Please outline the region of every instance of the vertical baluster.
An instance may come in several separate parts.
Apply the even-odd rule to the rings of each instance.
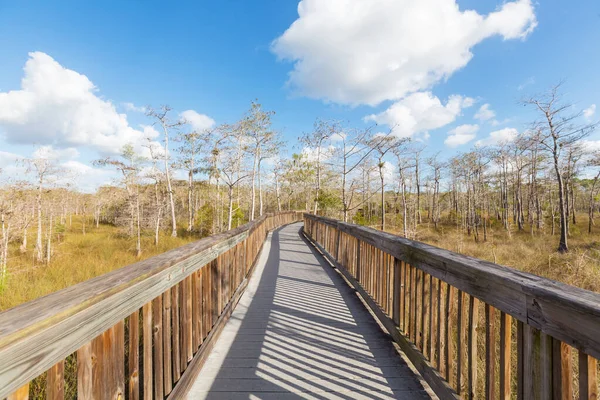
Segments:
[[[553,399],[572,399],[572,393],[571,372],[572,368],[571,361],[571,350],[567,345],[559,340],[552,338],[552,360],[553,366],[552,370],[553,382]]]
[[[112,328],[114,337],[111,359],[112,357],[112,364],[111,368],[114,384],[111,398],[118,399],[124,399],[125,395],[125,334],[124,321],[121,320]]]
[[[444,330],[443,326],[444,322],[442,316],[443,304],[442,302],[444,298],[443,295],[443,290],[442,288],[443,284],[443,280],[438,280],[437,283],[437,330],[436,353],[436,367],[441,373],[443,372],[442,361],[442,337]]]
[[[400,327],[400,310],[401,288],[401,273],[400,262],[397,258],[393,258],[393,275],[394,279],[393,288],[393,320],[396,327]]]
[[[419,318],[419,307],[418,303],[419,299],[420,279],[420,270],[413,266],[414,274],[413,303],[413,336],[412,341],[418,348],[419,328],[418,324]]]
[[[154,357],[153,361],[154,367],[154,397],[161,400],[164,396],[163,375],[163,329],[162,322],[163,324],[162,315],[162,296],[159,296],[152,301],[153,317],[153,335],[154,351],[153,353]]]
[[[597,360],[581,351],[579,353],[579,396],[580,400],[594,400],[598,399],[597,369]]]
[[[422,353],[427,357],[427,346],[427,311],[428,306],[427,303],[427,286],[428,278],[426,273],[423,270],[421,273],[422,278],[421,287],[421,313],[420,317],[421,319],[420,323],[421,327],[421,336],[420,340]]]
[[[553,356],[552,345],[552,337],[542,332],[540,335],[540,357],[539,368],[541,369],[540,378],[541,383],[540,394],[540,399],[552,399],[552,367],[553,363],[552,360]]]
[[[7,397],[7,400],[28,400],[29,398],[29,382],[18,389]]]
[[[434,303],[434,279],[431,274],[429,277],[429,304],[428,311],[429,315],[428,330],[428,345],[429,359],[432,365],[434,365],[435,353],[435,336],[434,318],[436,303]]]
[[[181,378],[181,361],[180,338],[180,307],[179,305],[180,289],[181,284],[179,283],[171,289],[172,323],[172,339],[173,343],[172,350],[172,359],[173,379],[175,383]]]
[[[199,302],[198,299],[199,292],[198,283],[199,285],[197,272],[195,272],[190,276],[192,281],[190,287],[191,285],[192,309],[191,315],[192,325],[192,343],[193,351],[195,352],[199,346],[199,336],[198,327],[199,325],[198,320],[199,316],[198,307]]]
[[[445,329],[444,333],[445,339],[445,375],[446,381],[450,383],[453,378],[453,374],[454,366],[453,362],[454,358],[454,349],[452,337],[452,312],[454,300],[454,289],[451,285],[447,283],[446,288],[445,315]]]
[[[469,296],[469,306],[468,329],[468,349],[467,347],[468,357],[467,365],[468,373],[468,389],[467,398],[472,399],[476,397],[475,393],[476,389],[478,361],[477,352],[477,337],[478,315],[478,300],[473,296]]]
[[[464,366],[463,359],[463,350],[464,346],[462,342],[464,327],[465,329],[463,298],[464,294],[460,289],[458,292],[458,304],[457,333],[456,337],[457,349],[456,353],[457,359],[457,368],[456,389],[458,394],[462,394],[462,371]]]
[[[145,303],[142,309],[143,323],[143,372],[144,376],[143,383],[144,400],[151,400],[153,397],[153,365],[152,354],[153,356],[152,347],[153,326],[152,317],[152,303]]]
[[[130,315],[128,323],[129,338],[128,345],[129,354],[128,357],[128,396],[130,400],[139,400],[139,310],[137,310]]]
[[[496,346],[496,325],[495,308],[485,303],[486,338],[485,342],[486,356],[485,395],[487,400],[495,400],[495,390]]]
[[[82,400],[93,399],[93,381],[92,342],[89,342],[77,350],[77,398]]]
[[[62,360],[50,368],[47,372],[46,392],[48,400],[57,400],[64,399],[65,392],[64,371],[64,360]]]
[[[501,312],[500,321],[500,395],[500,399],[505,400],[509,400],[511,397],[511,335],[512,319],[510,315],[503,312]]]
[[[163,294],[163,315],[162,313],[163,320],[162,325],[163,335],[163,366],[164,370],[163,372],[164,388],[165,396],[169,394],[172,388],[172,372],[171,365],[172,367],[171,346],[171,289],[167,289]]]

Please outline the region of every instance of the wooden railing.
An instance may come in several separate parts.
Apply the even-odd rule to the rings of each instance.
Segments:
[[[312,215],[304,214],[304,232],[357,290],[421,374],[440,398],[533,399],[598,399],[597,360],[600,356],[600,294],[595,293],[491,263],[462,255],[372,229]]]
[[[238,301],[269,230],[302,219],[299,211],[267,215],[236,229],[204,239],[98,277],[0,313],[0,399],[28,399],[31,381],[37,385],[44,383],[45,399],[63,399],[67,388],[73,392],[68,395],[80,399],[147,399],[180,398],[189,388],[220,331]]]

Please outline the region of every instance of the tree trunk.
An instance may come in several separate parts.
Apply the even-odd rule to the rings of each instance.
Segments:
[[[37,201],[36,200],[37,206],[37,234],[35,251],[36,255],[37,262],[42,262],[44,258],[43,251],[43,241],[42,234],[43,236],[42,225],[42,183],[40,180],[38,188]]]
[[[255,191],[256,192],[255,186],[256,174],[256,173],[258,161],[257,162],[258,156],[258,152],[255,153],[255,154],[252,172],[251,198],[251,210],[250,221],[253,221],[255,217],[256,197]]]

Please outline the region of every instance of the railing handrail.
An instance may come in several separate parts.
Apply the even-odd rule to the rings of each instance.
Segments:
[[[402,261],[414,266],[470,295],[471,295],[529,325],[596,358],[600,358],[600,294],[549,279],[496,264],[374,229],[311,214],[305,213],[304,217],[329,225],[385,252]]]
[[[205,238],[66,288],[15,307],[0,313],[0,382],[11,381],[24,371],[33,378],[78,349],[147,303],[207,264],[246,238],[268,217],[299,212],[290,211],[278,213],[269,213],[235,229]]]

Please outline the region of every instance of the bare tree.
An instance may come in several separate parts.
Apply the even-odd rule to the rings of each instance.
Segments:
[[[589,135],[595,128],[597,124],[578,124],[582,112],[570,114],[572,105],[562,102],[560,91],[562,83],[559,83],[543,94],[527,99],[525,103],[533,106],[541,114],[542,119],[534,123],[534,128],[540,131],[539,139],[543,149],[548,152],[551,156],[558,188],[558,192],[560,227],[560,235],[558,251],[562,253],[568,252],[567,236],[568,232],[568,223],[566,190],[562,171],[563,153],[564,149]]]
[[[316,215],[318,211],[318,205],[321,192],[322,160],[323,154],[324,152],[323,147],[333,133],[332,128],[336,125],[331,125],[326,121],[318,119],[314,124],[313,132],[304,134],[300,139],[300,142],[306,146],[309,151],[315,151],[314,162],[316,172],[315,191],[314,206],[313,213]]]
[[[141,218],[140,207],[139,184],[138,180],[140,167],[143,159],[137,155],[131,144],[124,145],[120,159],[108,158],[94,161],[94,164],[100,166],[111,166],[118,170],[122,176],[122,181],[128,193],[128,202],[130,210],[130,215],[131,227],[135,224],[136,230],[136,253],[138,257],[142,254],[141,243]]]
[[[385,158],[390,151],[397,149],[403,144],[407,142],[407,139],[400,139],[394,136],[380,134],[369,140],[368,145],[374,149],[377,159],[377,166],[379,174],[381,186],[381,230],[385,230],[385,210],[386,206],[385,199],[385,182],[384,178]]]
[[[175,205],[172,185],[171,180],[169,160],[170,160],[169,145],[169,140],[170,130],[181,126],[185,122],[181,121],[176,121],[174,122],[170,119],[169,114],[172,109],[168,105],[164,105],[158,110],[154,110],[153,108],[149,107],[147,111],[147,116],[155,120],[155,124],[159,124],[161,127],[163,132],[164,148],[164,161],[165,175],[171,213],[172,225],[172,236],[177,237],[177,227]]]
[[[188,172],[188,224],[187,231],[191,232],[195,223],[194,196],[194,175],[200,172],[199,158],[205,149],[210,135],[210,131],[201,132],[191,131],[193,132],[181,133],[177,138],[181,145],[177,150],[180,156],[179,160],[184,169]]]

